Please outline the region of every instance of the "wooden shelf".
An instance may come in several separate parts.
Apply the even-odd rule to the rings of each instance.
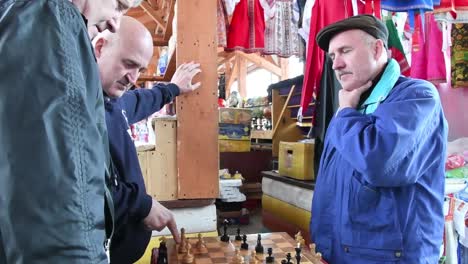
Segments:
[[[251,138],[254,139],[272,139],[273,131],[271,130],[252,130],[251,133]]]
[[[289,105],[291,106],[287,106],[287,108],[298,108],[301,106],[299,105]],[[308,106],[313,106],[316,104],[314,103],[311,102],[311,104],[310,102]]]
[[[301,95],[301,92],[297,93],[292,94],[292,98],[294,96]],[[282,97],[287,98],[288,96],[288,94],[283,94],[285,95],[280,95],[280,97]]]
[[[301,119],[305,120],[309,120],[313,118],[310,116],[306,116]],[[297,117],[295,117],[291,119],[295,120],[299,120],[298,119]]]
[[[296,122],[296,125],[300,127],[312,127],[312,123],[310,122]]]

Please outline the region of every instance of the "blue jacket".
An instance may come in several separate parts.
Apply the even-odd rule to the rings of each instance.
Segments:
[[[179,88],[173,84],[157,84],[151,89],[139,89],[127,92],[119,99],[106,98],[105,106],[106,110],[106,120],[108,131],[111,156],[118,175],[118,183],[113,192],[116,222],[114,234],[111,245],[111,264],[119,263],[126,264],[135,262],[143,255],[151,237],[151,232],[143,227],[142,220],[149,214],[152,204],[152,197],[146,193],[143,177],[139,163],[135,146],[129,134],[130,125],[146,118],[159,110],[166,104],[172,101],[179,93]]]
[[[444,195],[444,166],[447,136],[447,127],[438,93],[432,84],[425,81],[400,77],[388,96],[378,107],[374,113],[365,115],[352,108],[344,108],[332,119],[327,132],[312,204],[311,237],[328,263],[337,264],[357,263],[361,264],[384,263],[438,263],[444,227],[443,205]]]

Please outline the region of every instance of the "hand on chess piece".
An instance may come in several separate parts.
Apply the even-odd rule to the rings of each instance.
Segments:
[[[167,226],[177,244],[180,242],[180,237],[174,217],[172,213],[158,202],[154,198],[152,201],[152,206],[150,212],[147,217],[143,221],[143,223],[147,229],[161,231]]]

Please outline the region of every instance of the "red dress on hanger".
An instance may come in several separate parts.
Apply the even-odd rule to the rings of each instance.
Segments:
[[[240,50],[249,53],[263,51],[264,47],[264,38],[265,24],[264,11],[262,5],[260,4],[260,0],[241,0],[236,6],[232,18],[228,33],[226,51]]]

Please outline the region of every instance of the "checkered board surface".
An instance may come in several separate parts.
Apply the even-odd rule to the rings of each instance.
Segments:
[[[192,246],[191,250],[194,257],[194,264],[213,264],[217,263],[221,264],[229,264],[235,254],[235,249],[239,248],[241,256],[245,256],[245,263],[249,263],[252,251],[254,250],[257,243],[257,234],[251,234],[247,236],[247,242],[249,245],[249,250],[241,250],[240,247],[242,241],[235,241],[235,236],[230,235],[231,241],[229,242],[222,242],[219,237],[209,237],[203,238],[208,251],[208,253],[201,253],[197,252],[196,244],[198,240],[197,238],[188,238]],[[271,247],[273,250],[273,255],[275,258],[275,263],[281,263],[281,260],[286,259],[286,254],[289,252],[292,256],[292,262],[296,264],[295,255],[295,246],[297,243],[286,233],[283,232],[279,233],[265,233],[261,234],[262,238],[262,244],[264,248],[264,254],[256,254],[259,263],[266,263],[267,249]],[[178,253],[176,245],[172,239],[167,239],[168,259],[168,263],[175,264],[181,264],[184,253]],[[303,246],[302,253],[301,263],[306,264],[318,264],[321,262],[312,262],[311,252]]]

